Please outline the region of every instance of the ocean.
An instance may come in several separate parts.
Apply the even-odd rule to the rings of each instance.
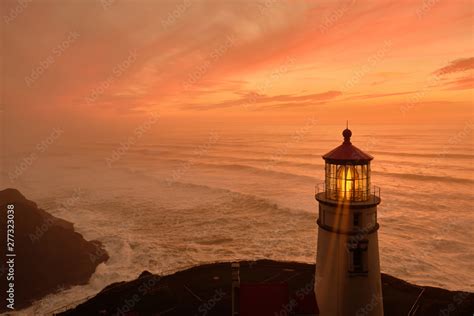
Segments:
[[[156,273],[167,273],[189,266],[207,262],[265,258],[313,263],[316,257],[317,224],[317,204],[314,197],[315,185],[324,182],[324,165],[321,156],[341,143],[343,126],[320,125],[317,121],[309,119],[299,126],[249,126],[239,129],[207,129],[154,134],[143,137],[137,135],[117,141],[51,142],[8,186],[17,188],[27,197],[52,214],[73,222],[77,231],[87,239],[101,240],[110,256],[110,260],[100,265],[88,284],[63,290],[40,301],[24,312],[34,314],[42,314],[93,295],[112,282],[134,279],[144,270]],[[472,121],[456,126],[383,126],[373,125],[351,126],[353,144],[375,157],[372,163],[372,184],[380,186],[382,201],[378,208],[381,271],[416,284],[441,287],[453,290],[474,291],[474,270],[473,153]],[[33,147],[9,156],[9,167],[38,148]]]

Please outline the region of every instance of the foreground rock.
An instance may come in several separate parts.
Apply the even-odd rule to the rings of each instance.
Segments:
[[[32,301],[73,285],[86,284],[98,265],[107,260],[108,256],[100,243],[96,241],[90,242],[85,240],[82,235],[74,231],[73,224],[53,216],[41,209],[33,202],[28,200],[18,191],[14,189],[7,189],[0,192],[1,223],[0,229],[2,252],[4,253],[7,248],[6,242],[7,216],[7,205],[14,205],[14,260],[14,270],[15,310],[31,305]],[[0,266],[1,279],[0,284],[0,312],[7,310],[6,303],[6,294],[8,283],[6,279],[8,272],[6,261],[2,259]]]
[[[136,280],[112,284],[94,297],[72,309],[66,311],[61,315],[164,315],[168,316],[179,315],[231,315],[231,263],[216,263],[195,267],[166,276],[158,276],[145,271]],[[300,263],[278,262],[267,260],[261,260],[254,262],[240,262],[240,278],[242,283],[273,283],[284,282],[288,283],[289,297],[311,296],[313,292],[314,265]],[[450,291],[438,288],[425,287],[422,295],[419,300],[418,310],[415,315],[420,316],[447,316],[461,315],[471,316],[474,309],[474,294],[470,293]],[[392,316],[407,315],[423,289],[419,287],[388,275],[383,274],[382,278],[385,315]],[[285,313],[284,306],[278,315],[297,315],[298,307],[296,303],[286,307],[290,313]],[[361,311],[361,315],[366,315],[368,311]],[[366,308],[370,309],[370,301]]]

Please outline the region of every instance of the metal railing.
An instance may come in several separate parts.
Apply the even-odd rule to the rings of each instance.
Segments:
[[[348,201],[361,202],[365,201],[370,200],[371,196],[380,199],[381,195],[381,191],[380,187],[373,185],[369,189],[365,190],[356,190],[352,191],[349,198],[342,198],[342,200]],[[326,186],[325,182],[320,182],[315,187],[315,195],[319,193],[326,193],[325,198],[331,199],[338,200],[338,198],[343,191],[337,190],[326,190]]]

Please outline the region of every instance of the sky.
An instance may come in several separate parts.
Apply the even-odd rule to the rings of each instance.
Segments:
[[[473,117],[472,97],[474,60],[473,29],[473,2],[465,0],[375,1],[275,1],[180,0],[176,1],[120,0],[49,1],[45,0],[3,0],[1,4],[2,114],[4,135],[13,130],[22,135],[45,133],[54,126],[63,126],[82,134],[130,128],[154,113],[158,113],[163,123],[171,126],[265,124],[297,123],[310,116],[317,116],[326,124],[344,124],[346,120],[359,124],[458,124]]]

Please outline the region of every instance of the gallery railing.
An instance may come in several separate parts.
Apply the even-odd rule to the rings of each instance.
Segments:
[[[344,191],[339,189],[327,189],[325,182],[321,182],[315,186],[315,194],[324,193],[326,199],[346,201],[355,202],[363,202],[368,201],[374,198],[374,197],[380,199],[381,191],[380,187],[376,186],[372,186],[366,190],[356,190],[356,189],[348,191]]]

